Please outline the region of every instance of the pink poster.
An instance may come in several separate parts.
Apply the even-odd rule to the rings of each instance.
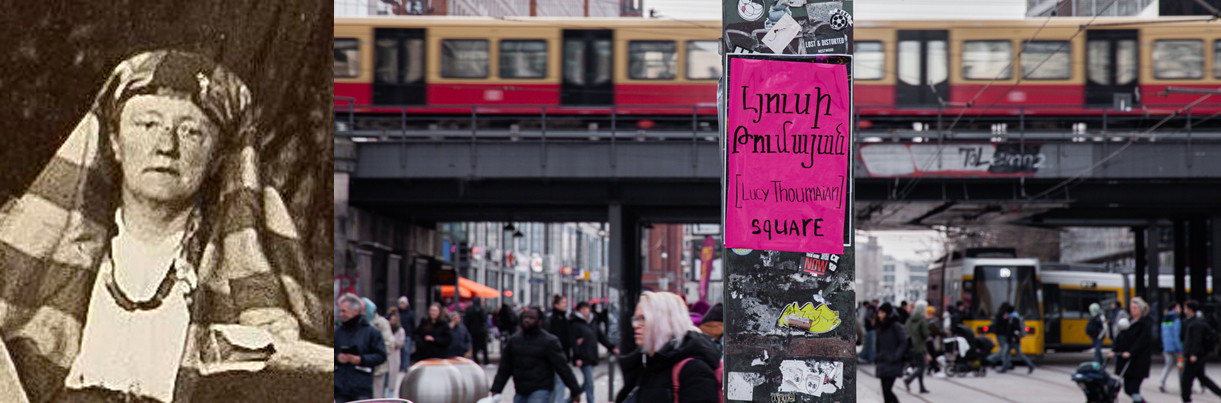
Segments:
[[[848,169],[850,138],[850,91],[846,65],[739,58],[730,57],[728,92],[726,100],[726,194],[725,247],[799,252],[842,254],[849,182]]]

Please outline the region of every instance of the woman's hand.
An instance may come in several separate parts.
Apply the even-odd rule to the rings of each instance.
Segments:
[[[435,338],[434,337],[430,335],[426,335],[424,338],[424,340],[430,342],[434,342],[435,340]]]
[[[1121,356],[1121,357],[1126,359],[1130,357],[1130,353],[1128,352],[1123,352]]]

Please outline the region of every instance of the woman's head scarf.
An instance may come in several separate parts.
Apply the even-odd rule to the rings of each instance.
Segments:
[[[111,150],[109,137],[117,127],[117,117],[127,99],[140,94],[170,93],[188,97],[217,125],[221,136],[212,174],[200,188],[197,203],[199,222],[187,237],[186,258],[195,268],[191,312],[192,317],[184,366],[201,365],[200,350],[211,324],[238,324],[256,326],[268,331],[278,340],[308,340],[329,345],[328,306],[306,288],[309,267],[290,215],[276,189],[264,186],[259,176],[257,113],[248,87],[233,72],[201,55],[170,50],[141,53],[122,61],[112,72],[92,106],[23,195],[0,208],[0,340],[8,347],[30,401],[43,401],[59,389],[79,349],[82,329],[100,260],[108,254],[109,239],[115,234],[114,214],[119,202],[121,172]]]

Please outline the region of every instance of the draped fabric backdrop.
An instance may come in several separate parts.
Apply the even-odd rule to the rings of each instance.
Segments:
[[[232,69],[246,81],[261,109],[263,178],[283,195],[308,250],[316,294],[331,296],[333,269],[332,147],[331,74],[332,2],[304,0],[208,0],[186,1],[121,0],[112,2],[51,1],[9,2],[0,13],[0,204],[23,193],[91,105],[93,97],[118,62],[140,51],[171,48],[204,54]]]

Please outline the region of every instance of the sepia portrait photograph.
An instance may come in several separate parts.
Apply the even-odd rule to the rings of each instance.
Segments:
[[[332,3],[314,0],[160,1],[129,0],[113,2],[45,1],[7,4],[0,20],[0,402],[331,402],[333,321],[332,194],[331,39]]]

